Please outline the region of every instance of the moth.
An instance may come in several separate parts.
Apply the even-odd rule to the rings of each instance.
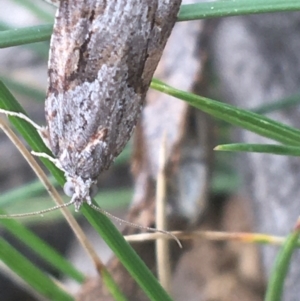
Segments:
[[[55,158],[42,153],[35,153],[36,155],[50,159],[65,173],[66,181],[64,188],[65,193],[73,198],[71,200],[77,212],[84,201],[91,205],[91,197],[99,175],[103,170],[107,169],[123,149],[131,136],[140,114],[154,72],[161,57],[165,45],[175,23],[182,0],[59,0],[51,41],[48,68],[48,88],[45,105],[46,127],[37,127],[46,144],[51,150]],[[27,119],[26,117],[16,113],[5,112],[5,113]]]

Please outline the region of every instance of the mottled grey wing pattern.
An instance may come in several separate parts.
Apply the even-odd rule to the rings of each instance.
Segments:
[[[115,156],[119,154],[128,140],[135,125],[143,104],[144,98],[168,37],[174,24],[181,1],[177,0],[162,1],[156,0],[61,0],[57,14],[52,37],[49,62],[49,85],[45,107],[48,126],[50,145],[55,156],[59,158],[63,151],[69,151],[70,162],[76,162],[76,158],[71,158],[81,152],[92,139],[97,139],[97,133],[102,130],[106,130],[106,135],[101,137],[105,142],[105,149],[102,160],[106,169]],[[161,10],[170,7],[165,13]]]

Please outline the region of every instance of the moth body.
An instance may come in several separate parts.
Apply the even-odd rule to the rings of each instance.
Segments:
[[[67,181],[65,188],[66,193],[71,196],[77,211],[84,201],[91,202],[91,191],[96,184],[98,176],[103,170],[108,168],[114,159],[123,149],[130,137],[139,117],[150,82],[160,58],[167,39],[175,22],[181,0],[112,0],[108,1],[98,0],[60,0],[51,40],[48,73],[48,89],[45,107],[47,125],[45,133],[50,147],[58,162],[58,166],[64,171]]]

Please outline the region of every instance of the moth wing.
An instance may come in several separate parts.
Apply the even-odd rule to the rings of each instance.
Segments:
[[[49,69],[49,85],[45,107],[51,146],[53,152],[57,157],[65,150],[71,149],[79,154],[96,136],[99,131],[107,130],[102,158],[102,164],[108,167],[112,159],[119,154],[130,137],[142,107],[146,93],[168,37],[175,22],[181,0],[156,0],[74,1],[62,0],[57,13],[50,48]]]

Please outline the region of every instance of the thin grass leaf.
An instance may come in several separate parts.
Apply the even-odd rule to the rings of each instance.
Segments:
[[[194,107],[199,109],[213,116],[258,134],[265,137],[275,140],[288,145],[296,146],[300,146],[300,130],[283,124],[263,116],[220,102],[203,97],[174,88],[165,84],[156,79],[151,82],[151,87],[157,90],[183,100],[185,101]]]
[[[264,1],[258,0],[225,0],[227,1],[220,0],[212,2],[206,2],[182,5],[178,17],[178,21],[183,21],[203,19],[217,17],[222,17],[247,14],[290,11],[300,10],[300,4],[298,0],[288,0],[284,1],[278,0],[268,0]],[[49,40],[52,32],[53,24],[43,25],[29,27],[25,27],[21,29],[4,31],[0,32],[0,48],[27,44]]]
[[[267,0],[263,1],[259,0],[216,0],[218,1],[213,1],[197,3],[193,4],[182,5],[179,14],[178,21],[184,21],[202,19],[221,17],[225,17],[241,15],[264,13],[274,12],[278,12],[293,11],[300,10],[300,4],[298,0]]]
[[[39,256],[59,271],[75,280],[79,282],[83,282],[85,278],[83,274],[76,269],[72,264],[63,257],[55,250],[51,247],[45,242],[24,226],[15,220],[11,219],[0,219],[0,223],[14,236],[20,240],[31,249]],[[0,210],[0,214],[5,214],[4,210]]]
[[[172,300],[168,294],[166,293],[152,273],[146,266],[136,253],[128,244],[124,238],[117,229],[113,226],[111,221],[107,217],[103,215],[99,216],[98,213],[86,204],[84,204],[81,211],[83,212],[96,231],[98,232],[131,275],[136,281],[140,286],[149,298],[150,300],[157,301],[168,301]],[[90,213],[87,215],[86,213]]]
[[[8,205],[13,202],[15,203],[18,202],[26,200],[27,198],[31,198],[45,192],[45,187],[43,186],[39,180],[36,180],[32,182],[22,186],[18,188],[11,189],[11,190],[5,193],[2,193],[0,197],[0,208],[2,208]],[[57,183],[56,182],[52,176],[49,180],[53,186]]]
[[[39,102],[44,101],[45,97],[45,91],[42,91],[34,88],[28,87],[29,86],[25,84],[7,77],[0,75],[0,80],[5,83],[4,84],[8,86],[8,88],[13,90],[17,92],[22,95],[24,95],[28,97],[32,100],[39,101]]]
[[[105,287],[109,288],[109,290],[115,301],[129,301],[123,294],[107,270],[102,270],[101,276],[102,274],[102,279],[105,285]]]
[[[258,114],[265,114],[279,110],[283,109],[287,109],[300,103],[300,95],[298,92],[297,94],[275,101],[269,104],[265,104],[256,108],[252,109],[251,111]]]
[[[15,117],[8,117],[10,121],[27,142],[32,149],[33,150],[39,152],[43,152],[51,155],[50,150],[46,147],[37,131],[32,125],[25,121],[19,118]],[[16,100],[4,84],[0,80],[0,108],[10,111],[26,113],[19,103]],[[52,163],[48,160],[43,158],[39,158],[48,169],[49,169],[60,185],[64,185],[64,176],[62,171],[60,170]]]
[[[50,36],[52,33],[53,28],[53,24],[48,24],[50,25],[41,25],[29,27],[26,27],[18,29],[0,31],[0,48],[5,48],[9,47],[22,45],[39,42],[49,40]]]
[[[0,31],[9,30],[11,30],[11,28],[7,23],[0,21]]]
[[[287,146],[283,145],[267,144],[251,144],[237,143],[235,144],[230,144],[218,145],[218,146],[214,148],[214,150],[219,151],[225,151],[246,152],[265,153],[272,154],[281,155],[296,156],[300,156],[300,147]]]
[[[44,194],[44,196],[35,197],[29,196],[28,198],[24,197],[23,199],[17,199],[9,204],[3,208],[8,214],[29,213],[48,209],[54,206],[51,202],[51,197]],[[132,198],[133,193],[132,189],[120,189],[114,190],[104,191],[97,194],[96,202],[100,203],[102,208],[108,211],[113,210],[117,208],[127,208],[129,205]],[[32,224],[41,223],[46,223],[50,221],[59,220],[65,219],[59,210],[56,210],[42,216],[38,215],[28,217],[19,221],[24,225],[29,226]],[[69,207],[69,211],[76,215],[74,207]],[[69,198],[65,196],[63,199],[66,204],[69,200]],[[26,212],[24,209],[25,206]]]
[[[218,193],[229,194],[235,192],[240,186],[240,179],[237,175],[233,174],[221,173],[220,172],[213,176],[211,184],[211,189],[214,194],[220,194]]]
[[[281,301],[282,299],[283,289],[284,283],[290,264],[292,255],[294,250],[297,246],[300,233],[300,224],[298,219],[296,226],[294,230],[287,238],[284,244],[280,250],[278,255],[277,255],[275,263],[268,283],[265,297],[264,301]]]
[[[66,292],[61,289],[54,281],[47,276],[22,255],[17,251],[3,239],[0,237],[0,257],[3,262],[13,271],[18,275],[27,283],[39,293],[44,296],[50,300],[63,301],[70,301],[74,298]]]
[[[35,53],[40,57],[45,59],[48,58],[49,46],[47,43],[35,43],[34,45],[30,44],[26,45],[23,46],[29,49]],[[1,36],[1,31],[9,31],[14,32],[15,30],[15,28],[10,28],[12,27],[5,23],[0,21],[0,34]],[[17,40],[21,38],[17,36],[13,37]],[[8,33],[7,32],[4,35],[6,38]],[[2,40],[0,38],[0,46],[1,44]],[[7,41],[3,41],[5,42],[4,45],[8,42]],[[2,48],[1,45],[0,48]]]
[[[19,188],[14,189],[0,196],[0,208],[16,213],[24,212],[24,203],[28,212],[37,211],[46,209],[52,206],[50,196],[45,195],[45,187],[38,181],[30,183],[27,188],[27,185],[22,186]],[[102,205],[100,206],[107,210],[111,210],[129,205],[133,194],[133,190],[128,188],[122,188],[115,190],[108,190],[100,191],[94,199]],[[30,221],[31,219],[36,220],[36,217],[29,218],[24,220],[24,224],[28,220]],[[63,196],[65,202],[69,201],[69,197]],[[53,179],[52,183],[56,185],[53,186],[58,186],[56,181]],[[50,213],[52,219],[55,212]],[[46,219],[48,215],[44,215],[43,219]],[[32,206],[27,202],[32,201]],[[69,209],[72,210],[72,207]]]

